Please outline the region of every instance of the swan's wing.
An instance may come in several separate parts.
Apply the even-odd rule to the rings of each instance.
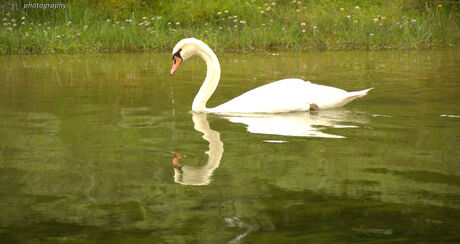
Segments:
[[[309,90],[310,82],[306,82],[300,79],[284,79],[282,80],[276,81],[251,90],[223,104],[209,110],[209,112],[220,113],[276,113],[294,111],[302,111],[309,110]]]

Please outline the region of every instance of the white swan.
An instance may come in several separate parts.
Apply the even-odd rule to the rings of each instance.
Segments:
[[[170,76],[174,73],[182,62],[195,55],[199,56],[206,62],[207,68],[207,74],[205,80],[195,98],[192,105],[192,111],[198,112],[221,113],[225,114],[230,113],[276,113],[324,109],[334,108],[343,106],[355,99],[366,95],[372,88],[360,91],[348,92],[344,90],[332,87],[320,85],[298,79],[284,79],[267,84],[251,90],[229,101],[214,108],[207,108],[206,104],[218,85],[221,70],[217,57],[213,51],[203,42],[194,38],[187,38],[178,42],[173,49],[173,65],[170,72]]]

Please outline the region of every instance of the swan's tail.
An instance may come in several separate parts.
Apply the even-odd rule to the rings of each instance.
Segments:
[[[343,106],[344,105],[356,99],[367,95],[367,93],[371,90],[375,88],[370,88],[368,89],[367,89],[359,91],[348,92],[346,95],[346,99],[345,97]]]
[[[370,90],[374,89],[375,88],[371,88],[367,89],[359,91],[348,92],[347,97],[347,98],[351,98],[349,99],[353,100],[357,98],[365,96]]]

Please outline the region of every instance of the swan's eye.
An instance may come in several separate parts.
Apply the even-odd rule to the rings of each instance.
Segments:
[[[183,50],[181,49],[180,49],[175,53],[174,54],[172,57],[173,61],[174,59],[174,65],[176,62],[175,57],[177,57],[181,59],[182,61],[182,58],[180,54],[180,52]]]

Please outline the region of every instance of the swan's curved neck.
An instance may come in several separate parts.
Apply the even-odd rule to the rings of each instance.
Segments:
[[[209,47],[198,46],[196,51],[199,56],[206,62],[207,68],[207,74],[205,79],[202,85],[193,102],[192,107],[192,111],[199,112],[207,112],[206,104],[209,99],[212,95],[217,87],[220,77],[220,65],[216,55]]]

